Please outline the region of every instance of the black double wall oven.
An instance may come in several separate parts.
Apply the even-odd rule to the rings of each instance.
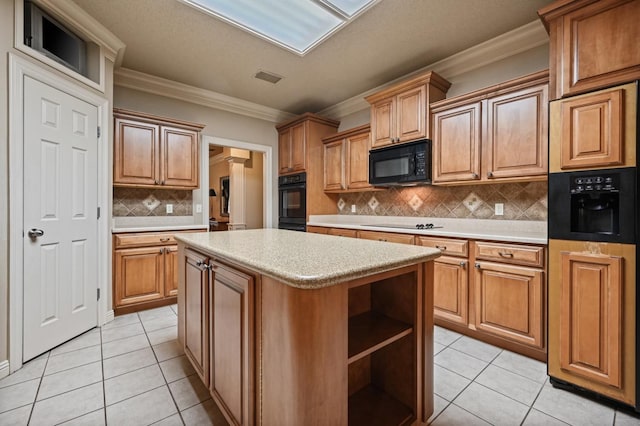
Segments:
[[[279,217],[278,228],[306,232],[306,173],[300,173],[284,176],[280,176],[278,180],[279,204]]]

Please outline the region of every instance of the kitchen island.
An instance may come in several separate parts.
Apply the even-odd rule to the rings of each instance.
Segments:
[[[176,235],[179,245],[178,336],[187,356],[230,424],[289,425],[424,424],[433,411],[433,260],[440,255],[440,250],[423,247],[272,229]]]

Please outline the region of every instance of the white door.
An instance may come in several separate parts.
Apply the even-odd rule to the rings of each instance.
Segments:
[[[24,88],[24,270],[24,309],[23,362],[28,360],[68,340],[97,325],[97,233],[98,229],[97,210],[97,107],[29,77],[25,75]]]

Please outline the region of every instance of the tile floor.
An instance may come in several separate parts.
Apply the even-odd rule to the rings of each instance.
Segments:
[[[0,380],[0,425],[151,425],[226,425],[225,421],[176,342],[176,305],[118,317],[103,327],[92,330],[27,363],[22,369],[12,375]],[[434,379],[435,391],[435,411],[431,421],[434,426],[451,425],[640,425],[640,418],[567,392],[554,389],[548,382],[544,364],[436,326]]]

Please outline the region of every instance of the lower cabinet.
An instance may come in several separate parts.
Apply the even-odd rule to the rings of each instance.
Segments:
[[[177,245],[173,236],[175,232],[137,232],[113,234],[113,305],[116,315],[123,314],[175,303],[178,291],[177,252]]]
[[[254,423],[254,355],[254,278],[217,262],[211,261],[212,290],[211,332],[210,389],[214,398],[231,424],[244,425]]]
[[[184,263],[185,278],[184,295],[184,321],[185,325],[184,344],[184,350],[185,354],[192,364],[195,370],[205,385],[209,384],[209,309],[210,292],[209,261],[207,257],[190,250],[185,250]]]

